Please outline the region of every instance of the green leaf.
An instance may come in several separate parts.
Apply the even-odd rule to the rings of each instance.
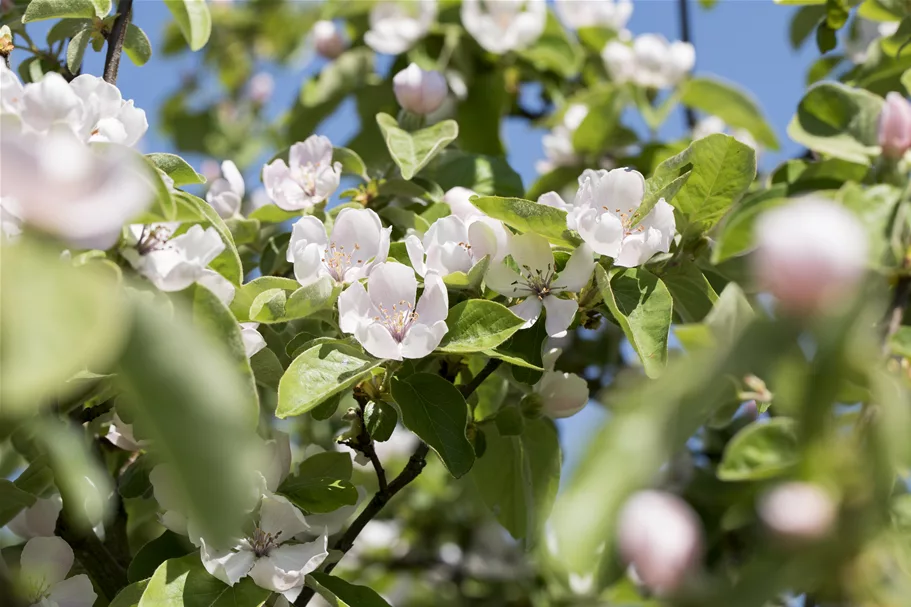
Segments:
[[[508,163],[505,159],[500,157],[470,154],[457,150],[449,149],[444,151],[423,171],[423,175],[435,182],[445,191],[460,185],[483,195],[523,196],[524,188],[521,177]]]
[[[891,336],[889,344],[891,350],[894,355],[911,358],[911,327],[906,326],[902,326]]]
[[[272,204],[267,204],[256,209],[248,215],[248,219],[256,219],[263,223],[279,223],[302,216],[302,211],[287,211],[282,209],[276,205]]]
[[[498,303],[485,300],[474,299],[461,302],[450,310],[447,320],[449,330],[439,348],[442,352],[463,353],[478,352],[496,347],[511,337],[525,322],[504,306]]]
[[[639,356],[646,374],[653,378],[661,375],[667,360],[667,344],[673,309],[673,300],[667,286],[656,276],[643,268],[613,270],[610,275],[599,264],[595,269],[597,284],[606,305]]]
[[[189,163],[179,156],[173,154],[163,153],[154,153],[145,155],[152,163],[156,167],[161,170],[173,180],[176,187],[181,187],[181,186],[206,183],[206,178],[202,175],[195,171]]]
[[[578,74],[582,57],[580,50],[568,38],[564,29],[554,14],[548,10],[545,29],[539,38],[528,48],[518,52],[519,56],[528,61],[539,71],[549,71],[555,73],[564,78],[570,78]]]
[[[128,586],[122,589],[110,603],[108,607],[137,607],[146,588],[150,580],[144,579]]]
[[[252,303],[249,309],[249,316],[252,321],[264,323],[280,323],[306,317],[324,308],[333,300],[334,288],[332,281],[326,278],[305,287],[300,287],[289,295],[281,288],[271,289],[259,294]]]
[[[91,0],[95,10],[95,16],[99,18],[99,19],[103,19],[108,16],[112,8],[113,0]]]
[[[196,551],[186,538],[167,529],[163,534],[143,545],[131,560],[127,572],[128,580],[132,583],[139,582],[153,576],[158,567],[168,559],[179,558]]]
[[[211,16],[205,0],[163,0],[173,15],[180,30],[192,51],[198,51],[206,44],[210,36],[212,25]]]
[[[371,401],[365,406],[364,413],[364,418],[365,428],[373,440],[381,442],[389,440],[396,426],[398,420],[398,416],[394,407],[382,401]]]
[[[22,18],[22,23],[59,18],[83,18],[90,19],[96,16],[103,17],[108,13],[99,16],[96,12],[96,2],[103,0],[31,0],[28,5]],[[110,1],[107,0],[108,10],[110,10]]]
[[[519,331],[497,349],[485,351],[485,354],[505,361],[513,365],[512,371],[513,377],[518,381],[530,385],[534,384],[540,379],[543,362],[542,357],[543,346],[547,336],[544,320],[540,318],[531,328]]]
[[[505,150],[501,137],[501,122],[512,101],[507,89],[504,70],[488,68],[484,71],[473,75],[467,87],[467,95],[457,103],[456,116],[459,126],[459,134],[457,144],[462,153],[487,154],[486,158],[505,156]],[[493,195],[498,192],[485,192]],[[463,183],[463,187],[472,187]]]
[[[583,169],[579,167],[570,167],[562,166],[555,168],[550,172],[540,176],[530,187],[524,196],[526,199],[537,200],[541,195],[551,191],[560,192],[571,184],[575,185]]]
[[[522,411],[516,406],[506,406],[499,410],[494,419],[497,430],[502,436],[520,436],[524,430],[525,422]]]
[[[514,538],[534,538],[549,515],[553,505],[560,479],[561,453],[555,427],[548,419],[527,420],[522,436],[503,436],[495,427],[485,426],[486,450],[472,470],[471,477],[488,507],[493,511],[499,521]]]
[[[259,386],[277,390],[284,370],[276,354],[270,348],[264,348],[258,352],[250,359],[250,363],[256,382]]]
[[[177,191],[174,198],[178,206],[178,215],[185,212],[202,223],[211,225],[219,234],[226,246],[225,250],[209,265],[236,286],[243,280],[243,269],[238,252],[231,233],[224,221],[206,201],[182,191]]]
[[[742,200],[725,219],[717,233],[711,259],[713,264],[717,264],[730,258],[745,253],[753,247],[753,228],[756,218],[767,210],[788,202],[786,188],[776,188],[752,194]]]
[[[228,586],[208,573],[205,569],[198,554],[194,553],[178,559],[171,559],[163,563],[149,580],[138,607],[262,607],[272,592],[257,586],[250,577],[246,577],[233,586]]]
[[[352,584],[342,579],[325,573],[313,572],[308,577],[315,581],[319,587],[321,596],[328,600],[337,599],[343,602],[347,607],[391,607],[377,592],[368,587]],[[329,592],[329,597],[323,596]]]
[[[599,91],[587,101],[589,112],[572,135],[573,148],[579,153],[600,154],[609,149],[622,147],[621,134],[625,128],[619,123],[626,105],[626,99],[616,87],[610,87]],[[576,173],[577,178],[581,171]]]
[[[151,57],[152,53],[152,46],[147,36],[143,30],[132,23],[128,23],[127,29],[124,40],[123,49],[132,62],[138,66],[145,65]]]
[[[883,102],[882,98],[869,92],[833,82],[823,82],[811,87],[799,104],[797,113],[788,126],[788,134],[795,141],[817,152],[859,164],[870,165],[871,159],[879,156],[878,137],[878,122]]]
[[[366,165],[359,155],[354,151],[344,147],[333,147],[333,162],[340,162],[342,166],[342,172],[346,174],[356,175],[365,181],[369,181]]]
[[[665,272],[661,274],[661,279],[669,290],[674,301],[674,310],[683,322],[688,323],[701,321],[710,311],[719,297],[698,266],[694,263],[682,261],[676,264],[668,266]]]
[[[904,71],[901,77],[901,82],[905,89],[906,93],[911,93],[911,69]]]
[[[396,120],[387,114],[381,113],[375,118],[382,131],[389,151],[396,164],[400,169],[404,179],[410,180],[441,151],[458,136],[458,124],[452,120],[445,120],[415,132],[409,132],[400,128]]]
[[[789,38],[791,46],[794,50],[799,49],[814,32],[818,24],[825,17],[825,11],[824,7],[818,6],[804,6],[797,10],[792,17],[789,29]]]
[[[296,280],[274,276],[261,276],[237,288],[235,296],[230,305],[231,310],[240,322],[246,322],[251,320],[250,311],[254,303],[261,294],[267,291],[277,289],[283,290],[289,295],[301,287]]]
[[[748,481],[765,479],[779,475],[794,466],[799,460],[799,448],[796,423],[792,419],[779,417],[764,421],[753,422],[739,431],[726,445],[717,472],[718,479],[729,481]]]
[[[837,47],[837,40],[836,33],[825,21],[821,21],[816,28],[816,41],[819,52],[823,54],[827,53]]]
[[[67,68],[73,73],[77,73],[80,71],[86,49],[90,41],[92,33],[92,29],[86,28],[76,33],[70,40],[67,45],[66,54],[66,60]]]
[[[550,206],[518,198],[504,198],[492,196],[487,197],[483,196],[471,198],[472,204],[487,215],[521,232],[533,232],[545,237],[551,242],[559,245],[572,246],[579,243],[579,239],[575,237],[566,229],[566,212]]]
[[[710,329],[716,340],[722,343],[733,343],[754,318],[755,314],[749,302],[741,289],[737,284],[732,282],[725,287],[712,310],[706,317],[704,322]]]
[[[437,453],[452,475],[458,479],[470,470],[475,458],[473,447],[466,437],[468,418],[468,406],[458,389],[440,376],[427,373],[417,373],[401,380],[396,378],[392,379],[392,395],[399,407],[404,425],[417,435]]]
[[[49,45],[71,38],[84,29],[93,27],[93,23],[91,19],[79,19],[65,18],[55,23],[49,30],[46,38]]]
[[[231,233],[235,243],[238,246],[246,244],[250,244],[255,245],[259,238],[261,225],[259,221],[255,219],[247,219],[240,217],[233,217],[225,220],[226,225]]]
[[[330,397],[343,391],[361,381],[383,362],[366,355],[355,348],[337,343],[315,345],[293,360],[283,376],[279,385],[277,413],[278,418],[300,415],[309,411]]]
[[[278,493],[285,496],[297,506],[309,513],[327,513],[332,512],[344,506],[356,504],[358,499],[358,491],[351,482],[334,478],[330,476],[320,477],[307,476],[298,474],[290,476],[279,486]]]
[[[730,128],[743,129],[751,133],[758,143],[772,150],[779,149],[778,141],[774,132],[764,117],[757,103],[749,94],[735,85],[718,79],[702,77],[689,79],[682,87],[681,100],[683,104],[721,118]]]
[[[298,475],[313,478],[330,477],[346,481],[350,480],[353,472],[353,468],[350,455],[346,452],[323,452],[311,456],[301,463],[298,470]]]
[[[36,497],[30,493],[19,488],[11,481],[4,479],[0,479],[0,526],[6,525],[11,520],[22,510],[31,506],[35,503]]]
[[[747,189],[753,181],[756,173],[756,155],[752,148],[727,135],[713,134],[694,142],[683,152],[664,161],[657,167],[654,178],[666,178],[670,175],[679,175],[690,169],[690,175],[672,201],[673,206],[683,214],[691,225],[700,230],[707,230],[714,226]]]

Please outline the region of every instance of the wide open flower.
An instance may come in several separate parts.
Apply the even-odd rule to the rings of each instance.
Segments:
[[[206,195],[206,199],[221,217],[228,218],[235,216],[239,213],[245,192],[245,183],[242,175],[233,162],[229,160],[222,162],[220,176],[213,181]]]
[[[563,336],[572,322],[578,307],[576,300],[557,298],[559,293],[578,293],[590,280],[594,267],[594,262],[591,249],[585,244],[579,246],[571,256],[562,272],[556,273],[556,263],[549,242],[543,237],[532,232],[512,237],[509,250],[518,268],[518,272],[502,262],[491,266],[486,278],[487,287],[507,297],[524,297],[523,301],[511,308],[516,315],[526,320],[525,328],[532,326],[541,314],[542,308],[546,310],[545,327],[548,335],[554,337]]]
[[[332,235],[328,235],[324,224],[317,218],[310,216],[301,217],[294,225],[287,252],[287,260],[294,264],[295,277],[302,286],[308,286],[327,276],[339,284],[347,284],[366,277],[374,266],[385,261],[389,252],[391,228],[384,228],[379,217],[373,210],[347,208],[340,211],[332,227]]]
[[[141,163],[133,154],[125,154],[111,145],[100,149],[87,147],[65,131],[44,137],[5,135],[0,140],[0,154],[3,160],[0,166],[0,196],[15,198],[19,216],[24,222],[66,241],[76,248],[109,249],[117,240],[123,225],[146,209],[154,198],[154,191]]]
[[[633,0],[555,0],[555,9],[561,20],[568,27],[576,29],[586,27],[604,27],[617,31],[623,30],[632,15],[633,9]]]
[[[118,88],[98,77],[90,75],[80,75],[70,82],[70,86],[84,104],[83,120],[79,132],[90,141],[108,142],[131,146],[135,145],[149,128],[145,112],[135,107],[133,100],[124,100]]]
[[[199,538],[201,560],[207,572],[231,587],[247,575],[261,588],[280,593],[292,603],[302,591],[306,575],[316,569],[328,555],[326,534],[322,534],[314,541],[307,543],[296,543],[293,537],[311,529],[303,514],[284,497],[267,492],[262,495],[258,509],[253,518],[251,526],[244,537],[236,539],[231,547],[222,549],[214,546],[204,538]]]
[[[332,161],[333,149],[330,140],[324,136],[312,135],[302,142],[291,145],[288,164],[282,159],[277,159],[263,168],[263,183],[270,198],[279,207],[288,211],[304,210],[324,201],[336,190],[340,182],[342,168],[341,163]]]
[[[494,257],[497,252],[497,242],[495,233],[489,225],[479,221],[468,223],[456,216],[452,215],[436,220],[425,233],[423,240],[414,235],[409,235],[404,242],[412,265],[417,273],[422,276],[431,271],[444,277],[455,272],[469,272],[476,263],[486,256]]]
[[[602,58],[613,80],[619,83],[632,82],[642,87],[660,89],[676,86],[693,69],[695,62],[695,50],[691,43],[678,41],[671,43],[662,36],[655,34],[644,34],[635,38],[631,47],[622,42],[615,40],[610,41],[602,52]]]
[[[437,0],[400,0],[398,1],[381,1],[374,5],[369,16],[370,30],[365,33],[364,40],[374,51],[390,55],[397,55],[409,50],[419,39],[423,38],[437,17]]]
[[[579,179],[580,185],[567,219],[568,228],[576,230],[596,254],[613,257],[617,266],[632,267],[644,264],[656,253],[669,251],[676,229],[673,207],[661,198],[647,215],[640,219],[639,208],[645,193],[645,180],[639,172],[629,169],[609,170],[586,170]]]
[[[60,494],[55,494],[47,498],[37,498],[33,505],[20,511],[7,525],[8,529],[21,538],[28,539],[35,537],[45,537],[54,535],[58,517],[62,509],[62,500]]]
[[[563,350],[554,347],[543,355],[543,366],[545,370],[541,378],[534,386],[534,392],[541,398],[542,412],[550,418],[566,418],[578,413],[587,403],[589,399],[589,392],[587,382],[581,377],[572,373],[554,371],[554,366]]]
[[[208,265],[225,249],[225,245],[217,231],[211,227],[204,229],[197,224],[190,227],[185,233],[175,237],[170,237],[170,230],[164,226],[144,228],[136,248],[124,249],[123,254],[138,272],[145,276],[160,290],[168,292],[183,290],[198,281],[205,279],[212,270],[208,270]]]
[[[424,278],[424,292],[415,306],[417,283],[413,270],[402,264],[389,262],[379,264],[372,270],[367,281],[367,289],[359,282],[353,283],[339,298],[340,327],[343,332],[353,334],[366,351],[379,358],[398,360],[405,358],[422,358],[430,353],[437,347],[448,330],[445,320],[448,315],[448,293],[439,275],[429,272]]]
[[[91,607],[97,596],[87,575],[81,574],[67,579],[67,575],[74,564],[73,550],[62,538],[53,537],[35,537],[25,544],[20,557],[20,583],[25,595],[26,601],[34,607]]]
[[[526,48],[538,40],[544,30],[547,15],[546,0],[463,0],[461,10],[461,19],[465,28],[483,48],[492,53],[499,54]]]

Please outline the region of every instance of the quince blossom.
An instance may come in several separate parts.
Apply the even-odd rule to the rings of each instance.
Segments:
[[[246,357],[250,358],[266,347],[266,342],[262,335],[258,330],[259,323],[251,322],[240,323],[241,333],[241,337],[244,345]]]
[[[502,223],[488,216],[470,202],[470,198],[478,194],[470,189],[456,186],[444,193],[443,201],[449,205],[451,211],[451,215],[459,218],[470,228],[472,224],[479,222],[488,226],[492,231],[496,240],[496,250],[493,254],[492,261],[501,261],[507,254],[509,233]]]
[[[341,294],[338,301],[341,330],[345,333],[353,334],[366,351],[379,358],[398,360],[422,358],[430,353],[437,347],[448,330],[445,320],[448,315],[448,293],[439,275],[435,273],[428,273],[424,278],[424,291],[415,306],[417,283],[413,269],[400,263],[388,262],[376,265],[367,279],[367,289],[359,282],[355,282]]]
[[[561,20],[568,27],[576,29],[587,27],[605,27],[619,32],[624,29],[633,12],[633,0],[555,0],[555,9]]]
[[[213,280],[216,285],[222,284],[213,274],[218,274],[207,267],[226,247],[216,230],[212,227],[204,228],[197,224],[192,226],[183,234],[173,237],[168,225],[161,225],[143,228],[136,247],[125,249],[122,253],[135,269],[153,283],[159,290],[169,292],[184,290],[197,281]]]
[[[26,543],[20,556],[19,580],[27,601],[34,607],[91,607],[97,597],[90,580],[86,574],[80,574],[67,579],[67,575],[74,564],[74,554],[72,549],[62,538],[52,537],[35,537]]]
[[[558,348],[553,348],[543,355],[543,366],[545,370],[541,378],[534,386],[534,392],[541,397],[542,412],[547,416],[556,419],[569,417],[579,412],[588,403],[589,397],[588,384],[583,378],[573,373],[554,371],[555,363],[563,351]]]
[[[19,512],[7,525],[8,529],[20,538],[29,539],[36,537],[46,537],[54,535],[58,517],[62,509],[62,498],[58,493],[46,498],[36,498],[35,503]]]
[[[383,0],[374,5],[369,16],[370,30],[365,33],[364,38],[365,43],[376,52],[391,55],[398,55],[408,50],[420,39],[424,37],[437,17],[437,0],[409,0],[387,1]]]
[[[206,200],[222,218],[231,218],[239,213],[245,193],[245,185],[243,177],[234,162],[229,160],[222,163],[220,174],[211,184],[206,195]]]
[[[685,78],[695,65],[695,51],[693,45],[687,42],[676,41],[670,44],[663,36],[655,34],[643,34],[634,39],[632,46],[617,40],[611,40],[602,51],[602,58],[608,71],[615,82],[622,83],[631,82],[642,87],[658,89],[674,87]]]
[[[510,51],[524,49],[536,42],[543,32],[546,23],[547,11],[545,0],[463,0],[461,8],[461,19],[465,28],[483,48],[492,53],[503,54]]]
[[[279,207],[288,211],[295,211],[308,209],[326,200],[339,186],[341,175],[341,163],[332,161],[333,149],[329,138],[313,134],[303,142],[299,142],[291,146],[288,164],[282,159],[277,159],[263,168],[263,182],[270,199]]]
[[[578,303],[573,299],[561,299],[556,296],[562,293],[578,293],[590,280],[594,267],[594,261],[591,249],[584,243],[574,251],[562,272],[557,273],[555,260],[549,242],[543,237],[533,232],[511,237],[509,250],[518,268],[518,272],[503,262],[492,265],[486,277],[487,287],[507,297],[524,297],[523,301],[511,308],[516,315],[526,320],[525,328],[531,327],[540,316],[542,309],[546,310],[545,329],[550,337],[564,336],[578,309]]]
[[[451,215],[436,220],[425,233],[422,239],[413,234],[406,237],[405,244],[412,266],[419,275],[425,276],[429,271],[444,276],[457,272],[468,272],[485,256],[495,257],[497,250],[497,240],[493,229],[488,225],[479,221],[467,223],[455,215]]]

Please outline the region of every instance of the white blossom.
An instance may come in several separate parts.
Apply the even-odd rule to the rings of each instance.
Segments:
[[[595,265],[591,249],[584,243],[574,251],[562,272],[558,273],[552,250],[547,240],[538,234],[528,233],[510,237],[509,251],[518,268],[518,272],[503,262],[492,264],[486,278],[487,287],[507,297],[524,298],[522,302],[510,308],[516,315],[526,320],[525,328],[532,327],[544,309],[546,313],[545,326],[548,336],[563,337],[574,318],[579,305],[576,300],[556,297],[562,293],[578,293],[590,280]]]
[[[575,29],[590,27],[605,27],[619,32],[624,29],[633,12],[633,2],[629,0],[555,0],[555,9],[562,22],[568,27]]]
[[[128,424],[122,420],[116,412],[112,416],[105,438],[112,444],[123,450],[134,452],[140,450],[144,445],[144,441],[140,441],[135,438],[132,424]]]
[[[315,23],[312,30],[313,42],[318,53],[322,56],[328,59],[335,59],[345,51],[348,46],[348,42],[341,29],[336,22],[328,20],[320,20]]]
[[[152,282],[159,290],[169,292],[184,290],[207,276],[208,266],[226,247],[215,227],[204,228],[196,223],[184,233],[178,236],[171,237],[169,229],[163,225],[144,230],[136,247],[125,249],[122,253],[136,270]]]
[[[413,270],[403,264],[388,262],[376,265],[367,279],[367,289],[359,282],[355,282],[342,293],[338,301],[341,331],[354,335],[367,352],[379,358],[398,360],[406,358],[424,358],[437,347],[448,330],[445,320],[448,315],[448,293],[439,275],[429,272],[424,278],[424,291],[416,304],[417,284]]]
[[[542,411],[546,416],[557,419],[569,417],[579,412],[587,403],[589,399],[589,392],[587,382],[581,377],[572,373],[554,371],[556,361],[562,352],[560,348],[553,348],[543,355],[543,366],[545,370],[541,378],[534,386],[534,392],[541,397]]]
[[[803,540],[813,540],[823,538],[830,532],[836,517],[836,505],[830,494],[823,488],[813,484],[804,482],[788,482],[777,485],[761,497],[758,504],[758,511],[761,519],[773,532],[790,539]]]
[[[338,187],[341,176],[341,163],[332,161],[333,149],[330,140],[324,136],[312,135],[303,142],[299,142],[291,146],[288,164],[282,159],[277,159],[263,168],[263,183],[270,198],[276,205],[285,210],[292,211],[308,209],[326,200]]]
[[[623,42],[616,40],[610,40],[602,52],[602,58],[613,80],[619,83],[632,82],[642,87],[660,89],[673,87],[685,78],[695,65],[695,50],[691,43],[678,41],[670,43],[662,36],[655,34],[643,34],[634,39],[631,47]]]
[[[241,336],[244,346],[247,358],[251,358],[257,353],[266,347],[266,342],[262,335],[258,330],[259,323],[251,322],[240,323],[241,331]]]
[[[0,196],[14,198],[18,204],[17,214],[26,223],[64,240],[75,248],[109,249],[118,239],[122,226],[129,220],[143,212],[152,203],[154,191],[141,163],[133,154],[125,154],[113,147],[97,149],[87,147],[64,131],[46,137],[5,135],[0,140],[0,153],[2,160],[0,167]]]
[[[472,224],[479,222],[489,226],[496,238],[496,250],[493,255],[492,261],[501,261],[507,254],[509,233],[502,223],[488,216],[470,202],[471,197],[478,194],[470,189],[457,186],[449,190],[444,194],[443,201],[449,205],[452,215],[462,220],[470,229]]]
[[[217,272],[206,268],[196,282],[211,291],[221,302],[227,306],[231,304],[236,294],[236,288],[230,281]]]
[[[851,211],[834,202],[818,198],[805,198],[765,212],[759,217],[755,226],[755,241],[758,249],[753,257],[753,267],[760,286],[773,294],[785,309],[798,313],[807,313],[838,306],[856,287],[865,272],[869,243],[864,227]]]
[[[66,578],[75,561],[72,548],[60,537],[33,537],[25,545],[20,556],[19,586],[24,592],[26,601],[34,607],[91,607],[97,596],[87,575],[81,574]]]
[[[478,221],[467,223],[455,215],[451,215],[436,220],[425,233],[422,239],[414,235],[408,235],[404,241],[412,266],[419,275],[425,276],[429,271],[444,276],[457,272],[469,272],[475,264],[486,256],[495,257],[497,253],[497,242],[496,235],[491,227],[485,223]]]
[[[11,114],[17,116],[20,114],[23,103],[24,87],[16,74],[5,66],[5,62],[0,61],[0,114]]]
[[[463,0],[461,8],[461,20],[465,28],[485,50],[497,54],[503,54],[510,51],[525,49],[537,41],[543,32],[546,23],[547,11],[545,0]]]
[[[14,198],[10,197],[0,198],[0,242],[10,242],[15,240],[22,232],[22,220],[20,216],[21,211],[18,204]]]
[[[618,521],[618,541],[621,555],[634,569],[636,575],[646,587],[660,595],[675,591],[697,565],[702,553],[702,527],[698,517],[686,501],[672,494],[654,490],[645,490],[634,494],[621,509]]]
[[[275,88],[275,84],[273,76],[267,72],[258,72],[249,81],[247,89],[247,93],[250,99],[256,104],[261,105],[268,103],[271,98]]]
[[[62,509],[62,499],[58,493],[46,498],[36,498],[35,503],[19,512],[7,525],[8,529],[20,538],[29,539],[36,537],[54,536],[57,520]]]
[[[213,180],[206,195],[206,200],[222,218],[231,218],[239,213],[245,193],[245,185],[243,177],[233,161],[227,160],[222,163],[219,177]]]
[[[440,72],[432,70],[427,71],[423,70],[415,63],[411,63],[408,67],[395,75],[393,79],[394,93],[399,104],[402,108],[415,114],[424,115],[430,114],[439,109],[446,97],[448,91],[446,79]]]
[[[658,252],[668,252],[676,230],[673,207],[661,198],[643,218],[639,210],[645,194],[645,180],[639,172],[631,169],[614,169],[612,170],[585,170],[579,179],[579,188],[567,217],[568,227],[577,231],[596,254],[613,257],[617,266],[634,267],[645,263]]]
[[[370,30],[364,34],[364,42],[376,52],[392,55],[398,55],[408,50],[419,40],[424,37],[437,17],[437,0],[382,0],[374,5],[369,16]]]
[[[573,135],[589,113],[589,108],[583,104],[571,104],[566,110],[563,116],[562,123],[554,128],[551,132],[543,136],[542,143],[546,159],[536,164],[536,170],[540,173],[547,173],[558,167],[575,165],[579,162],[579,158],[575,151],[573,144]]]
[[[85,74],[75,78],[69,85],[82,101],[84,106],[82,123],[80,132],[88,137],[88,141],[110,142],[130,146],[135,145],[149,128],[145,112],[135,107],[132,100],[123,100],[120,89],[98,77]]]
[[[356,209],[346,208],[339,212],[333,225],[331,236],[327,234],[325,226],[320,220],[312,216],[302,217],[294,224],[287,251],[287,260],[294,264],[295,277],[302,286],[308,286],[324,279],[329,279],[340,284],[348,284],[366,277],[376,265],[386,261],[389,249],[391,228],[384,228],[378,215],[372,209]]]
[[[724,134],[730,131],[730,135],[737,140],[759,152],[760,146],[750,132],[745,129],[729,129],[727,124],[720,118],[716,116],[708,116],[701,120],[694,126],[692,135],[693,141],[698,140],[713,134]]]
[[[911,105],[906,98],[899,93],[892,91],[887,94],[880,114],[878,126],[878,142],[881,147],[884,156],[894,159],[901,159],[911,147]]]

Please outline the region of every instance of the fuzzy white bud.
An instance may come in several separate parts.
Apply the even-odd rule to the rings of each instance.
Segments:
[[[393,81],[395,96],[402,108],[415,114],[424,115],[432,113],[441,106],[447,95],[448,90],[445,78],[442,74],[436,71],[425,71],[413,63],[404,70],[395,75]]]
[[[777,486],[761,497],[758,506],[758,510],[761,520],[775,533],[788,539],[801,540],[812,540],[824,537],[831,530],[836,514],[836,505],[829,493],[819,486],[804,482],[788,482]]]
[[[320,20],[314,24],[312,32],[314,44],[317,51],[320,55],[328,59],[335,59],[345,51],[348,46],[348,42],[338,25],[334,21],[326,20]]]

